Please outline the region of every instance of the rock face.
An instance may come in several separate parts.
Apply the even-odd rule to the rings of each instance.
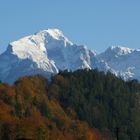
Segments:
[[[68,40],[60,30],[56,29],[48,29],[36,33],[32,35],[23,38],[9,44],[6,51],[0,55],[0,80],[11,84],[20,77],[25,76],[39,74],[48,77],[59,72],[59,70],[64,70],[66,69],[74,71],[74,70],[87,68],[88,69],[92,69],[97,68],[101,71],[110,71],[117,76],[122,76],[125,80],[131,78],[135,78],[140,80],[140,73],[139,69],[140,65],[140,50],[136,50],[122,47],[118,46],[114,46],[109,48],[102,54],[97,54],[93,51],[89,49],[85,46],[80,46],[75,44]]]

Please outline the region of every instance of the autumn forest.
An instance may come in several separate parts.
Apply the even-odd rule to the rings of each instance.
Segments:
[[[0,140],[15,140],[19,139],[42,140],[139,140],[140,138],[140,85],[137,80],[133,80],[125,81],[120,78],[115,77],[113,74],[109,73],[100,72],[96,70],[78,70],[74,72],[70,72],[66,71],[60,72],[48,80],[41,76],[37,75],[35,76],[23,77],[16,81],[13,85],[9,85],[4,83],[0,83]]]

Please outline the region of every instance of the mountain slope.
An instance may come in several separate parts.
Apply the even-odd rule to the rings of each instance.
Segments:
[[[100,140],[102,139],[107,140],[106,136],[103,135],[99,130],[95,128],[91,128],[85,121],[82,121],[76,117],[76,112],[71,108],[67,109],[72,112],[71,113],[75,114],[75,118],[68,114],[66,110],[62,107],[58,100],[50,99],[49,94],[51,92],[55,93],[58,90],[55,90],[55,86],[48,83],[48,80],[40,76],[32,76],[26,77],[21,78],[12,86],[5,84],[0,83],[0,140],[16,140],[20,139],[35,140],[58,140],[56,139],[63,140]]]
[[[40,76],[36,76],[22,77],[11,86],[4,84],[0,83],[0,140],[15,140],[20,139],[43,140],[105,140],[139,140],[140,134],[140,94],[138,94],[140,90],[140,84],[135,80],[129,81],[127,82],[117,77],[110,73],[105,74],[96,70],[78,70],[73,72],[69,72],[65,71],[55,75],[50,83],[46,78]]]

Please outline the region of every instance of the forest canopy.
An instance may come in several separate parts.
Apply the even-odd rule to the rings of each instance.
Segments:
[[[140,85],[137,80],[124,81],[120,78],[115,77],[113,74],[109,73],[100,72],[97,70],[88,70],[78,70],[74,72],[63,71],[56,75],[52,77],[51,82],[50,82],[45,78],[39,75],[35,76],[23,77],[16,81],[14,85],[11,86],[0,82],[0,140],[10,140],[26,138],[26,139],[39,140],[56,140],[56,138],[63,140],[67,139],[68,140],[140,140],[140,94],[139,96],[140,89]]]

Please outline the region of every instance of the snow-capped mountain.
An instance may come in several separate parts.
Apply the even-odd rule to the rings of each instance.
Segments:
[[[65,70],[65,69],[74,71],[74,70],[87,68],[88,69],[92,69],[97,68],[101,71],[109,71],[113,73],[117,76],[122,76],[125,80],[134,78],[140,80],[140,50],[136,49],[132,49],[120,46],[114,46],[110,47],[104,52],[100,54],[97,54],[93,51],[82,45],[77,45],[71,42],[60,30],[56,29],[48,29],[36,33],[32,35],[22,38],[9,44],[6,51],[0,55],[0,80],[4,82],[10,83],[10,84],[17,80],[19,77],[38,74],[48,77],[59,72],[59,70]]]
[[[140,50],[138,49],[131,49],[126,47],[118,46],[113,46],[111,47],[110,47],[104,52],[98,55],[98,59],[104,60],[108,65],[111,69],[111,72],[115,74],[116,76],[120,76],[126,80],[129,79],[138,79],[140,82]]]
[[[0,55],[0,80],[4,82],[11,83],[12,83],[20,77],[23,76],[39,74],[49,77],[52,74],[56,74],[59,70],[70,69],[68,70],[73,70],[87,68],[89,69],[98,68],[105,71],[109,70],[108,64],[98,58],[97,60],[96,54],[95,52],[90,50],[85,46],[79,46],[75,44],[68,40],[61,31],[57,29],[48,29],[36,33],[32,35],[22,38],[9,44],[9,45],[7,49],[4,53]]]

